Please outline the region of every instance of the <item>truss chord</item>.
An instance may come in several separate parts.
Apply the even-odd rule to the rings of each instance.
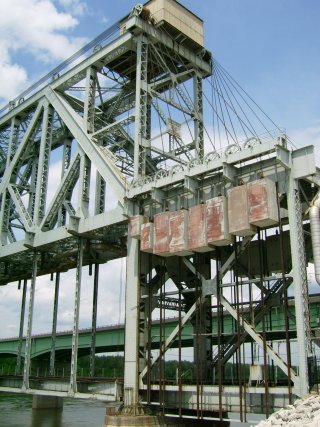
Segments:
[[[44,83],[48,81],[55,76],[59,76],[59,74],[62,70],[67,69],[68,66],[79,58],[85,53],[100,43],[109,39],[118,31],[119,25],[120,24],[116,23],[87,44],[53,70],[27,89],[11,102],[14,104],[20,99],[24,99],[30,94],[37,89]],[[0,111],[0,116],[10,107],[10,103],[3,107]]]

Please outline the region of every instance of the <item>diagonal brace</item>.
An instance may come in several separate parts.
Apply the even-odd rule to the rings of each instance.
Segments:
[[[60,184],[51,203],[49,208],[40,225],[40,229],[49,229],[53,225],[52,223],[57,215],[59,210],[67,195],[77,180],[79,175],[80,156],[79,153],[73,159]]]
[[[161,355],[166,351],[177,336],[179,332],[180,326],[182,329],[191,318],[195,312],[197,306],[201,301],[203,297],[199,296],[189,310],[181,320],[181,324],[177,325],[167,339],[156,356],[152,360],[150,368],[153,367],[158,360]],[[219,277],[222,278],[232,266],[235,260],[235,252],[233,252],[228,259],[221,268]],[[191,262],[187,258],[183,257],[183,261],[190,270],[195,275],[201,280],[202,284],[208,282],[195,268]],[[238,249],[239,252],[243,251],[249,243],[253,237],[248,236],[243,239]],[[142,371],[139,377],[141,383],[148,370],[148,365]],[[217,281],[216,277],[211,281]]]
[[[19,192],[16,187],[15,187],[10,184],[8,187],[8,190],[10,194],[12,200],[19,214],[21,220],[27,232],[34,232],[33,223],[33,222],[30,216],[21,199]]]
[[[44,103],[44,101],[40,101],[35,112],[33,116],[18,148],[16,151],[11,163],[9,167],[6,169],[0,185],[0,193],[2,193],[8,185],[10,181],[12,173],[23,156],[26,150],[29,143],[29,139],[33,132],[42,111]]]
[[[105,146],[103,151],[93,140],[91,136],[87,134],[84,124],[83,118],[79,116],[63,98],[49,86],[47,89],[46,95],[50,102],[72,134],[91,161],[96,167],[102,178],[111,185],[120,203],[123,204],[123,200],[125,196],[126,184],[125,179],[115,164],[112,158],[113,154],[108,150],[111,155],[107,155]]]
[[[239,320],[240,324],[256,343],[263,348],[264,344],[263,339],[242,316]],[[288,373],[288,366],[278,354],[266,343],[266,350],[271,359],[275,362],[277,366],[279,366],[282,371],[286,374]],[[231,315],[237,322],[238,319],[237,312],[231,305],[224,296],[221,295],[220,298],[221,303],[224,307]],[[291,374],[291,378],[295,385],[298,389],[300,379],[295,373],[292,368],[290,370]]]

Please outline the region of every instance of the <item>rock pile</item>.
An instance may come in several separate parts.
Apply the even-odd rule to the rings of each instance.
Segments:
[[[301,427],[305,426],[310,427],[320,427],[320,395],[312,395],[302,400],[297,400],[293,405],[289,405],[285,408],[278,411],[273,414],[266,420],[261,421],[255,427],[287,426],[290,427]]]

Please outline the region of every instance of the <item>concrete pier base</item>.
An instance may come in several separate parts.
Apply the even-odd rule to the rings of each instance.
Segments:
[[[151,412],[151,409],[139,404],[139,405],[122,407],[108,406],[106,409],[105,423],[103,427],[165,427],[193,427],[197,426],[202,427],[211,427],[215,426],[220,427],[225,427],[230,426],[230,421],[215,421],[200,419],[186,418],[182,418],[171,416],[165,416],[161,414],[156,414]]]
[[[149,427],[165,427],[166,425],[163,418],[161,417],[150,415],[124,415],[118,414],[120,415],[106,415],[104,427],[112,427],[117,426],[126,427],[139,426],[144,427],[142,426]]]
[[[178,424],[167,424],[164,417],[161,415],[156,415],[150,412],[147,408],[142,405],[138,404],[139,405],[129,406],[118,408],[110,406],[106,408],[106,412],[105,421],[104,427],[113,427],[117,426],[126,427],[138,426],[153,427],[165,427],[170,425],[170,427],[174,427]]]
[[[34,409],[62,409],[63,407],[63,399],[62,397],[35,395],[33,396],[32,407]]]
[[[151,415],[124,415],[119,414],[115,415],[106,415],[105,419],[105,423],[103,427],[134,427],[132,426],[141,427],[193,427],[197,426],[202,427],[210,427],[217,426],[221,427],[230,426],[230,423],[227,421],[210,421],[198,419],[181,419],[173,417],[166,417]]]
[[[197,419],[190,419],[186,420],[175,418],[168,418],[159,416],[145,415],[129,416],[131,415],[107,415],[105,418],[105,423],[103,427],[134,427],[132,426],[141,427],[192,427],[198,426],[201,427],[207,427],[220,426],[218,427],[230,426],[230,423],[227,421],[208,421]]]

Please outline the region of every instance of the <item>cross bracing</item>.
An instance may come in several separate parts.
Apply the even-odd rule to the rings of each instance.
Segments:
[[[71,246],[74,239],[61,229],[60,233],[69,236],[58,240],[49,238],[49,232],[69,225],[72,229],[89,216],[89,198],[95,200],[95,213],[101,214],[108,198],[108,184],[121,207],[127,184],[134,176],[135,132],[140,132],[137,123],[137,84],[136,55],[140,45],[145,53],[145,64],[140,72],[149,87],[140,89],[144,111],[139,106],[139,114],[145,117],[146,143],[151,147],[141,150],[138,169],[144,175],[152,175],[165,167],[167,162],[183,164],[191,157],[196,156],[194,136],[190,142],[182,141],[180,121],[199,121],[195,103],[190,96],[185,83],[197,74],[204,76],[210,74],[210,64],[188,50],[178,50],[168,35],[153,28],[145,27],[146,35],[137,37],[132,33],[126,32],[105,46],[101,46],[82,62],[55,72],[48,84],[36,91],[37,87],[10,105],[10,110],[0,119],[1,177],[1,238],[3,255],[10,254],[10,263],[29,259],[25,255],[26,247],[31,248],[40,240],[55,253],[61,251],[67,240]],[[60,162],[61,166],[55,177],[56,187],[53,195],[51,170]],[[90,188],[91,179],[97,180],[96,189]],[[133,26],[142,25],[138,18],[134,18]],[[11,279],[9,275],[1,281],[5,283]],[[91,167],[97,171],[94,179]],[[105,238],[101,233],[100,238],[102,243]],[[118,222],[125,220],[122,215]],[[148,37],[147,43],[142,37]],[[31,267],[25,269],[31,273]]]

